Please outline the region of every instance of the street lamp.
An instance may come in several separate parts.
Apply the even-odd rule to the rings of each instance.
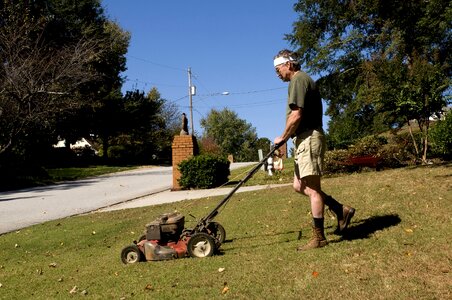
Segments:
[[[193,111],[192,96],[196,96],[196,88],[193,84],[192,86],[191,73],[191,69],[189,66],[188,71],[188,77],[189,97],[189,103],[190,117],[190,121],[191,135],[194,136],[193,113]],[[208,96],[221,95],[229,95],[229,92],[227,91],[223,91],[225,92],[209,94]]]

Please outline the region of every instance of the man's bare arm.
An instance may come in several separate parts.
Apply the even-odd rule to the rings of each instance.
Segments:
[[[292,110],[286,121],[286,125],[283,134],[280,136],[275,138],[274,143],[277,144],[282,144],[284,143],[295,133],[302,118],[302,109],[298,107],[297,107],[293,109]]]

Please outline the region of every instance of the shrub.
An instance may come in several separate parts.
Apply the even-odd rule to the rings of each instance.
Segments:
[[[328,175],[336,173],[347,173],[352,172],[357,170],[358,168],[347,163],[348,162],[350,155],[349,151],[344,149],[340,149],[336,150],[332,150],[325,153],[324,166],[324,175]]]
[[[127,150],[127,147],[123,145],[113,145],[109,147],[107,152],[109,160],[118,161],[126,161],[129,156],[130,158],[130,152],[128,148]]]
[[[444,120],[439,120],[434,127],[430,130],[430,140],[433,153],[437,155],[442,156],[449,159],[452,155],[452,112],[449,111],[446,115]]]
[[[378,168],[390,168],[399,167],[409,156],[406,143],[407,139],[403,138],[396,144],[397,137],[391,137],[391,143],[388,143],[387,137],[371,135],[364,137],[356,142],[355,144],[350,146],[347,150],[343,149],[339,150],[327,151],[325,155],[324,167],[326,175],[336,173],[348,173],[360,170],[360,166],[352,165],[350,161],[351,157],[372,156],[379,158]]]
[[[416,162],[417,158],[412,138],[408,132],[402,132],[404,133],[395,134],[395,133],[388,136],[388,144],[382,146],[380,157],[382,158],[382,164],[386,167],[391,167],[389,168],[398,167],[408,164],[413,164]],[[421,137],[421,132],[414,132],[413,134],[417,142],[420,143]]]
[[[360,156],[378,156],[381,151],[383,145],[387,144],[387,139],[381,136],[370,135],[362,138],[363,139],[358,140],[355,144],[350,146],[348,150],[350,155],[355,157]]]
[[[230,163],[226,158],[207,154],[195,156],[183,161],[179,165],[179,169],[181,173],[181,178],[179,179],[179,183],[183,189],[194,188],[212,188],[217,187],[227,182],[230,173],[229,168]]]

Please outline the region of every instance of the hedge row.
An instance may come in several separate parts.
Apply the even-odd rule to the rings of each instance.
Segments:
[[[178,182],[183,189],[198,188],[212,188],[220,186],[227,182],[230,174],[229,167],[230,163],[226,158],[209,154],[202,154],[183,161],[179,165],[179,169],[181,173],[181,177]]]

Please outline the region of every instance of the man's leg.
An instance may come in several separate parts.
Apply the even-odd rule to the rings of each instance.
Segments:
[[[340,203],[331,196],[327,195],[326,194],[322,192],[322,195],[324,200],[324,204],[328,206],[333,213],[335,214],[338,222],[337,228],[335,231],[335,233],[339,234],[344,232],[349,224],[351,219],[354,215],[356,210],[352,207],[344,205]]]
[[[323,193],[321,190],[320,179],[320,175],[315,175],[307,176],[301,179],[294,175],[294,189],[298,192],[302,193],[310,198],[311,210],[313,218],[313,222],[312,226],[313,230],[313,236],[306,245],[297,248],[297,250],[302,251],[310,249],[318,248],[326,246],[328,243],[324,235],[324,206]]]

